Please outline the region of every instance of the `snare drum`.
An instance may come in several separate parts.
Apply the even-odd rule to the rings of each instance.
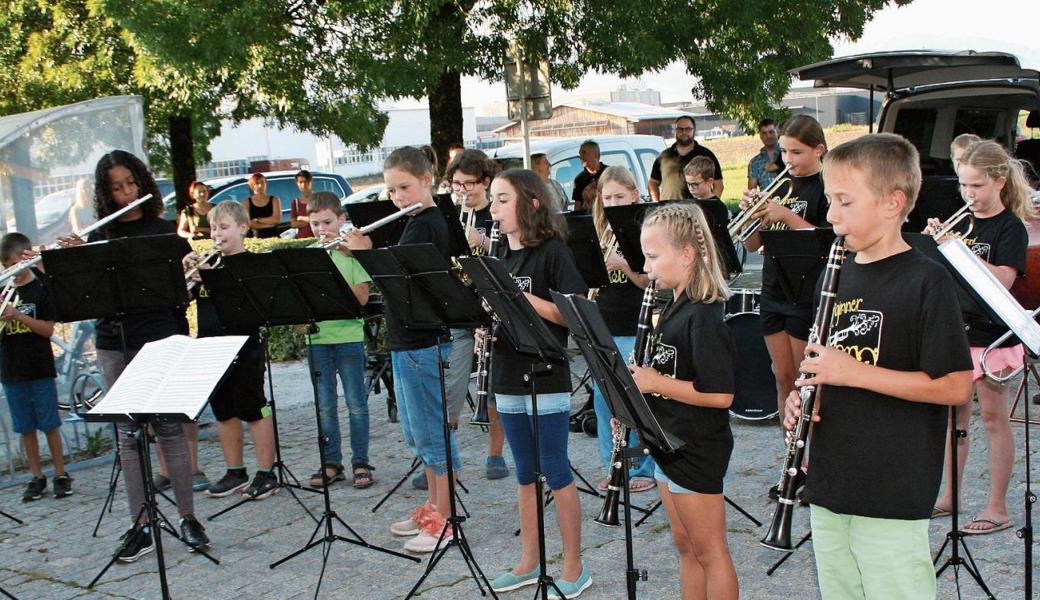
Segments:
[[[727,316],[745,313],[759,313],[761,293],[758,289],[732,289],[731,296],[726,303],[726,312]]]
[[[727,315],[725,321],[733,334],[736,350],[737,377],[734,398],[729,411],[732,416],[747,420],[760,420],[772,418],[777,415],[776,389],[775,378],[771,369],[771,361],[761,332],[758,308],[760,293],[756,290],[735,290],[733,295],[727,303]],[[730,307],[737,308],[747,307],[751,310],[733,312]]]

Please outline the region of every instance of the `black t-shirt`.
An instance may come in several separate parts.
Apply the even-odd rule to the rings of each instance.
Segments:
[[[171,335],[188,335],[188,326],[184,308],[179,308],[131,315],[123,321],[127,351],[139,350],[146,343],[166,338]],[[107,234],[98,229],[90,234],[88,241],[94,241],[175,233],[175,226],[169,222],[159,218],[142,218],[129,221],[116,221]],[[123,350],[118,321],[106,318],[96,320],[96,344],[99,349],[119,351]],[[184,255],[191,252],[190,245],[184,240]]]
[[[562,293],[587,294],[587,288],[568,246],[561,240],[548,240],[536,246],[511,251],[503,238],[498,254],[507,269],[517,283],[521,291],[528,292],[539,298],[551,301],[550,289]],[[524,395],[529,393],[529,385],[524,382],[523,375],[530,363],[529,358],[516,353],[504,329],[500,327],[496,334],[498,339],[493,348],[493,384],[496,394]],[[539,393],[571,392],[571,385],[568,365],[566,361],[554,365],[550,373],[536,378],[536,388]],[[566,347],[568,330],[564,327],[546,321],[547,328],[555,335],[561,346]]]
[[[490,209],[490,202],[484,208],[477,210],[474,219],[475,223],[474,227],[477,232],[486,236],[490,236],[493,220]],[[479,245],[470,249],[472,256],[481,256],[485,255],[483,247]]]
[[[398,245],[419,244],[432,243],[446,260],[451,260],[451,253],[447,223],[441,211],[434,206],[407,218],[407,223]],[[437,332],[407,329],[395,313],[392,304],[387,304],[385,314],[390,349],[399,351],[420,349],[436,345],[438,340]]]
[[[680,294],[678,300],[674,300],[666,306],[651,337],[650,354],[653,368],[667,377],[692,382],[698,392],[732,394],[735,390],[735,343],[731,332],[724,322],[724,302],[708,304],[691,302],[686,294]],[[733,441],[727,409],[694,406],[654,394],[646,394],[647,402],[664,429],[686,443],[676,451],[666,454],[651,448],[655,459],[669,478],[682,485],[689,469],[705,470],[690,463],[697,459],[728,463]],[[710,471],[725,470],[725,465],[717,465]]]
[[[791,177],[792,192],[788,198],[780,203],[816,227],[825,227],[829,225],[826,217],[828,208],[821,173],[805,177]],[[763,256],[762,279],[762,295],[786,303],[787,299],[783,291],[774,262],[767,247]],[[811,285],[802,286],[803,292],[796,305],[806,308],[811,307],[814,300]],[[821,257],[816,271],[807,274],[807,282],[816,281],[826,261]],[[783,184],[776,195],[779,199],[786,195],[788,186]]]
[[[582,194],[584,190],[588,185],[596,183],[604,170],[606,169],[607,165],[600,163],[599,167],[596,173],[590,173],[587,169],[583,168],[581,172],[575,178],[573,184],[572,199],[575,204],[579,206],[583,204]]]
[[[597,305],[605,321],[612,336],[635,336],[637,329],[637,321],[643,295],[643,290],[633,283],[624,271],[617,270],[608,272],[610,284],[600,288],[596,300]],[[623,256],[620,247],[617,252]]]
[[[1028,232],[1023,222],[1009,210],[1004,210],[997,215],[987,218],[976,218],[970,237],[964,239],[965,244],[972,249],[979,258],[995,266],[1006,266],[1014,268],[1018,277],[1025,275],[1028,243]],[[1008,331],[1004,326],[995,324],[972,302],[962,315],[968,328],[968,337],[970,345],[974,347],[984,347],[989,345]],[[1013,336],[1001,345],[1012,346],[1019,343],[1018,338]]]
[[[195,287],[196,293],[197,321],[197,338],[231,335],[244,335],[250,337],[238,354],[238,363],[249,361],[256,361],[263,362],[264,358],[263,347],[260,340],[259,328],[246,328],[240,329],[226,327],[220,320],[214,303],[205,284],[200,283]]]
[[[928,519],[931,514],[942,476],[948,414],[948,406],[907,401],[859,388],[824,386],[820,390],[820,421],[813,429],[806,499],[837,513],[888,519]],[[846,257],[840,271],[829,345],[840,349],[862,362],[893,370],[925,373],[933,379],[973,368],[958,304],[952,301],[955,286],[947,269],[913,249],[869,264],[856,264],[854,253]]]
[[[27,326],[17,321],[8,321],[4,327],[0,342],[0,380],[6,383],[27,381],[57,377],[50,340],[35,333]],[[53,321],[54,317],[46,286],[38,277],[17,288],[12,305],[15,309],[32,318],[45,321]]]
[[[693,149],[684,155],[680,155],[675,144],[665,149],[655,160],[653,164],[650,179],[660,182],[660,200],[690,199],[692,196],[687,187],[683,170],[692,159],[698,156],[708,157],[715,165],[715,179],[722,181],[723,173],[721,165],[714,153],[707,148],[695,141]]]

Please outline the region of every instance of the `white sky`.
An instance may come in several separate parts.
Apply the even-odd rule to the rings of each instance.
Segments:
[[[902,7],[889,6],[875,14],[874,19],[865,26],[863,35],[858,41],[834,40],[834,56],[840,56],[886,50],[927,49],[1002,51],[1016,54],[1024,67],[1040,69],[1040,0],[915,0],[912,4]],[[689,100],[692,79],[677,62],[663,71],[645,74],[640,80],[644,86],[661,92],[663,102]],[[485,82],[475,78],[464,78],[462,85],[463,105],[479,107],[488,103],[504,101],[505,91],[502,82]],[[574,92],[603,92],[617,89],[623,80],[612,75],[589,74]],[[554,99],[567,92],[554,86]],[[630,89],[637,86],[636,80],[627,80]]]

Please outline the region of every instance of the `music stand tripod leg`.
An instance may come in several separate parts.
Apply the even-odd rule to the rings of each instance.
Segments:
[[[2,587],[0,587],[0,594],[12,600],[18,600],[15,596],[8,592]]]
[[[312,354],[308,353],[308,365],[311,375],[313,402],[315,414],[317,439],[323,484],[320,490],[313,490],[323,495],[324,510],[320,519],[316,519],[316,526],[306,544],[301,548],[270,564],[268,568],[272,569],[318,546],[322,546],[322,563],[313,598],[317,599],[321,587],[332,545],[336,540],[367,548],[420,563],[418,558],[413,557],[368,543],[342,520],[332,509],[327,471],[323,468],[327,461],[323,442],[325,437],[322,425],[318,391],[319,380],[321,373],[315,367]],[[348,529],[355,539],[351,539],[336,534],[333,527],[335,520]],[[319,535],[323,530],[323,535]]]
[[[374,513],[378,511],[381,507],[404,483],[410,479],[419,467],[421,463],[420,459],[415,456],[412,460],[410,468],[402,477],[370,511]]]
[[[769,568],[766,573],[770,577],[781,565],[794,555],[794,550],[798,549],[808,541],[810,540],[812,535],[811,531],[802,537],[802,538],[793,548],[790,552],[786,552],[783,557],[782,557]]]
[[[484,586],[486,585],[493,598],[498,598],[489,581],[477,562],[464,533],[463,524],[467,517],[458,514],[456,507],[457,496],[451,448],[451,425],[449,421],[445,371],[446,367],[442,353],[442,344],[438,339],[437,348],[437,355],[442,414],[442,432],[446,459],[449,513],[437,544],[424,572],[406,596],[406,600],[417,595],[419,588],[451,547],[458,548],[482,596],[485,595]],[[450,526],[453,533],[452,538],[445,542],[444,538]]]
[[[21,525],[24,525],[24,521],[5,512],[1,510],[0,511],[0,516],[6,517],[7,518]]]

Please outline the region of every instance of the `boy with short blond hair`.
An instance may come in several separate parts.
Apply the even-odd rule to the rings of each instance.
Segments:
[[[30,268],[17,273],[10,285],[15,286],[11,300],[0,315],[0,379],[10,410],[13,430],[21,435],[32,477],[23,494],[23,502],[35,501],[45,494],[47,482],[42,470],[37,431],[45,433],[54,466],[53,494],[56,499],[72,495],[71,480],[64,470],[57,391],[55,382],[56,372],[50,338],[54,330],[53,314],[46,287]],[[5,269],[18,263],[23,252],[32,248],[29,238],[19,232],[5,234],[0,242],[0,258]]]
[[[851,140],[830,151],[825,158],[824,179],[830,206],[827,216],[837,235],[844,237],[848,253],[840,269],[829,347],[810,342],[800,371],[811,374],[798,385],[822,385],[804,499],[810,503],[814,549],[821,592],[823,598],[930,598],[936,595],[936,583],[929,546],[928,525],[941,480],[949,406],[967,403],[971,388],[972,363],[958,305],[949,301],[955,297],[952,278],[945,268],[906,244],[900,228],[915,202],[921,179],[918,152],[906,139],[892,134],[876,134]],[[786,400],[785,425],[790,430],[800,415],[798,394],[794,391]]]
[[[309,350],[315,370],[323,374],[318,383],[318,399],[324,438],[325,464],[311,476],[310,485],[319,486],[323,483],[322,470],[330,483],[345,480],[338,416],[336,374],[342,383],[349,422],[353,487],[361,489],[369,487],[375,482],[372,472],[374,468],[369,463],[369,412],[367,390],[364,379],[365,358],[363,318],[318,322],[318,333],[309,337]],[[308,205],[311,226],[316,236],[325,241],[336,238],[345,222],[345,216],[339,198],[329,192],[316,192]],[[351,256],[346,245],[342,244],[330,251],[330,257],[360,303],[367,304],[371,279],[356,259]]]

